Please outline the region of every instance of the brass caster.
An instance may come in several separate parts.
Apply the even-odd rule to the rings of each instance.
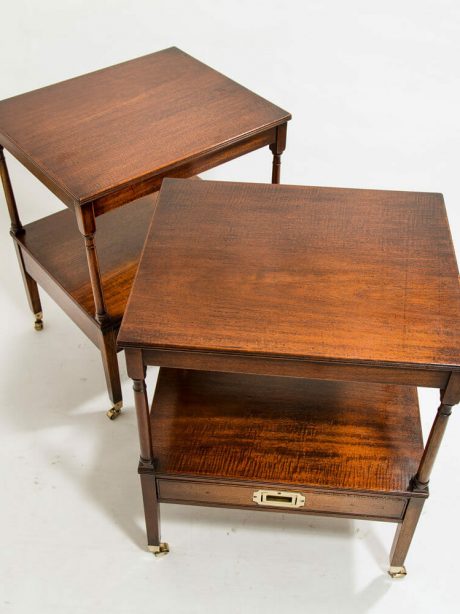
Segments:
[[[43,328],[43,314],[42,312],[38,312],[34,314],[35,318],[34,327],[36,331],[41,331]]]
[[[111,420],[113,420],[118,417],[121,412],[122,406],[123,406],[122,401],[115,403],[114,405],[111,409],[107,411],[106,416]]]
[[[407,574],[406,568],[403,566],[398,566],[400,567],[394,566],[390,566],[388,572],[391,577],[396,579],[397,578],[402,578],[406,576]]]
[[[169,553],[169,545],[166,543],[160,543],[160,545],[158,546],[154,546],[148,545],[148,550],[153,553],[155,557],[159,557],[164,556]]]

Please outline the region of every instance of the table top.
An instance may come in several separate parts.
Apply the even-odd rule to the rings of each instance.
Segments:
[[[166,179],[163,185],[118,339],[120,346],[285,358],[428,368],[460,368],[460,291],[457,265],[442,194],[310,187]]]
[[[174,47],[1,101],[0,106],[0,143],[69,206],[89,202],[178,166],[196,157],[219,149],[286,122],[291,117],[288,113],[180,50]]]

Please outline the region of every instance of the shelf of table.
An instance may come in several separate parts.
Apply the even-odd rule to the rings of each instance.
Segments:
[[[370,517],[392,520],[401,518],[409,496],[420,496],[411,491],[411,482],[422,456],[423,444],[416,388],[403,386],[341,382],[169,369],[161,368],[151,411],[151,426],[155,473],[160,501],[257,508],[253,500],[254,489],[262,486],[306,493],[306,507],[297,511]]]
[[[94,317],[95,310],[83,238],[78,229],[74,213],[70,209],[66,209],[26,225],[24,233],[15,237],[23,251],[26,268],[42,287],[52,295],[54,291],[62,293],[81,310],[82,314],[98,325]],[[121,321],[152,215],[156,205],[158,192],[97,218],[96,245],[100,266],[105,303],[113,325],[117,325]]]

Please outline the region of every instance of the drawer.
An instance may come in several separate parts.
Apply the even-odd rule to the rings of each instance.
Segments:
[[[402,518],[407,499],[403,497],[361,494],[334,493],[296,489],[279,490],[271,488],[171,479],[157,478],[157,484],[159,501],[230,507],[244,507],[248,508],[284,511],[294,511],[300,513],[311,513],[360,517],[365,517],[388,520],[398,520]]]

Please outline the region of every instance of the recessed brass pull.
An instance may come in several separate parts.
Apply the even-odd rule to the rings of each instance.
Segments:
[[[256,490],[253,495],[253,501],[259,505],[262,505],[275,507],[296,508],[303,507],[305,503],[305,496],[300,493],[283,491],[261,490]]]

